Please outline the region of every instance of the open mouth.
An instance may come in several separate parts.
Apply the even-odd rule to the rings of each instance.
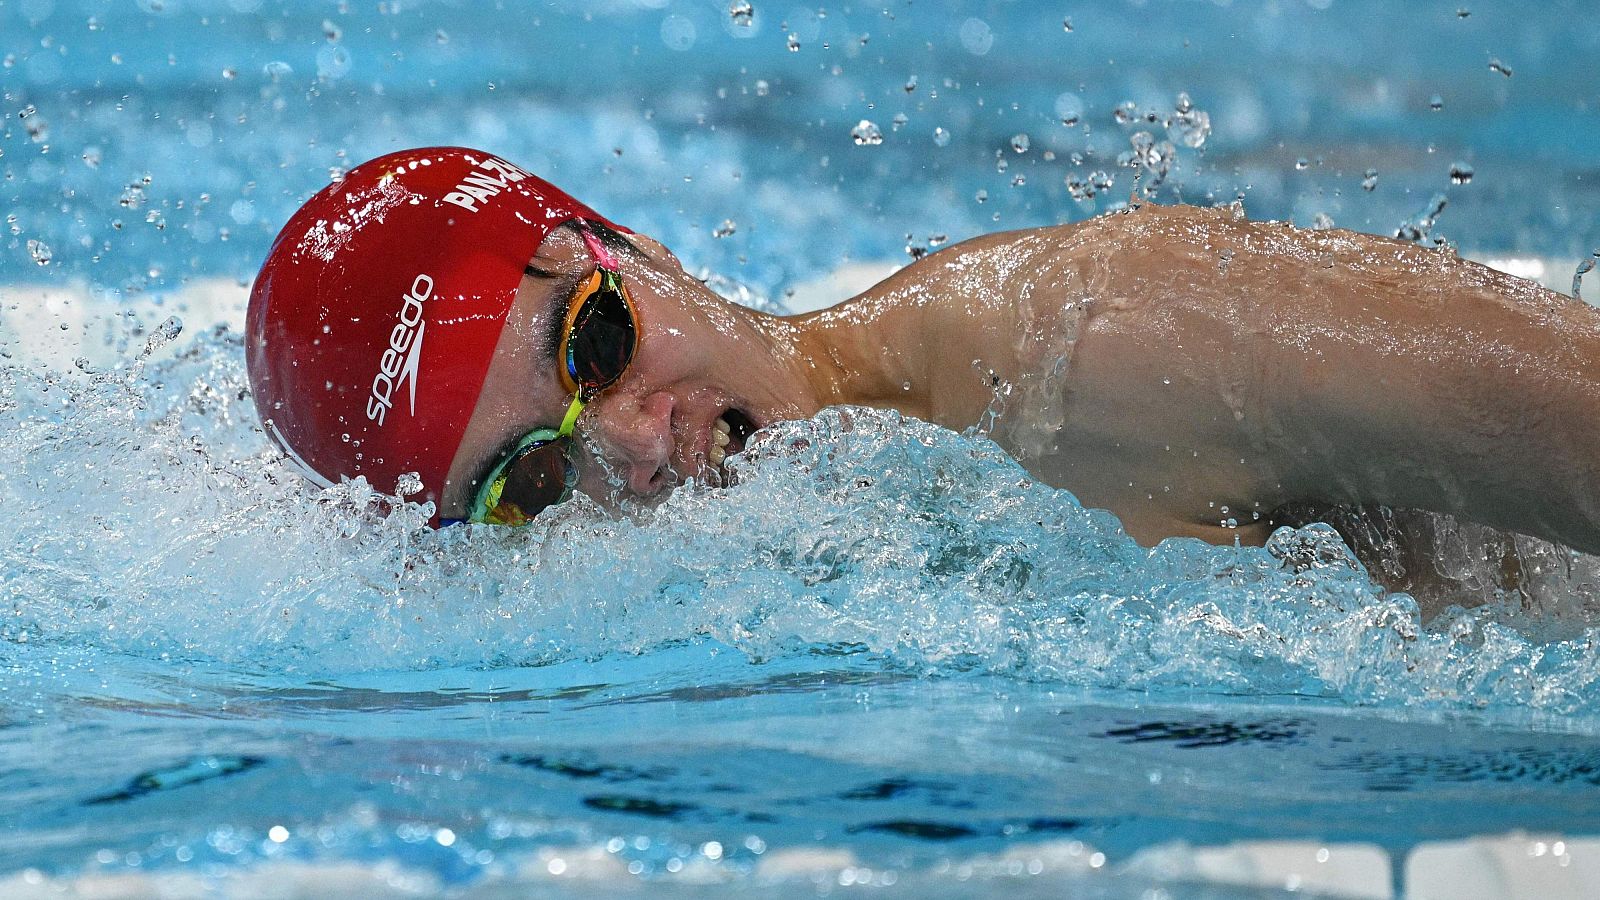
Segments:
[[[737,409],[730,408],[714,421],[712,426],[710,446],[707,451],[707,461],[714,467],[720,467],[726,458],[742,451],[749,436],[757,430],[756,424],[748,415]]]

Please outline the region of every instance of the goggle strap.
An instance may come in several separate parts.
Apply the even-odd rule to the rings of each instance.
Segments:
[[[563,437],[572,434],[577,420],[583,409],[585,404],[579,395],[575,394],[558,430],[558,435]]]
[[[610,252],[595,234],[580,220],[578,230],[587,247],[594,258],[602,267],[614,271],[618,269],[618,264]]]

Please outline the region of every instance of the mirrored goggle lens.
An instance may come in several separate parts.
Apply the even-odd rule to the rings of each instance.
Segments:
[[[525,450],[507,465],[500,477],[503,482],[496,498],[491,490],[484,521],[494,524],[523,525],[544,509],[563,501],[576,483],[576,471],[567,455],[568,441],[562,438],[552,442],[533,446]]]
[[[573,320],[567,339],[566,357],[568,373],[575,386],[590,391],[605,387],[619,379],[631,361],[637,342],[637,332],[630,307],[615,276],[602,270],[598,285],[581,304]]]

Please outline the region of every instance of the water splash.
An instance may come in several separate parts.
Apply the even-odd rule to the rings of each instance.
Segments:
[[[1600,249],[1596,249],[1590,258],[1580,262],[1573,275],[1571,294],[1575,299],[1582,299],[1581,286],[1583,276],[1595,268],[1597,261],[1600,261]]]
[[[732,462],[732,488],[682,487],[658,507],[612,516],[581,496],[520,531],[467,525],[433,532],[424,526],[430,509],[375,492],[362,481],[313,490],[277,458],[255,424],[236,335],[214,330],[141,373],[64,375],[0,368],[0,607],[7,611],[0,640],[106,647],[143,656],[240,661],[293,673],[543,664],[712,640],[761,660],[820,651],[871,654],[886,665],[920,673],[976,671],[1050,682],[1126,688],[1178,687],[1252,695],[1308,694],[1373,704],[1600,712],[1593,628],[1570,628],[1561,640],[1539,641],[1492,609],[1453,610],[1426,628],[1411,597],[1379,590],[1327,526],[1280,530],[1265,548],[1217,547],[1182,538],[1147,550],[1127,538],[1114,518],[1034,481],[992,443],[885,412],[845,408],[769,429]],[[176,332],[174,323],[159,329],[151,347]]]

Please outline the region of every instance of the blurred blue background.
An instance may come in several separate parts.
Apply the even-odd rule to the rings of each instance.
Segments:
[[[1600,19],[1592,2],[1390,2],[1382,0],[1115,0],[1100,2],[873,0],[820,5],[754,0],[748,17],[727,0],[550,0],[546,2],[170,0],[0,0],[0,212],[0,283],[76,278],[118,292],[167,291],[196,276],[250,278],[287,213],[339,171],[386,150],[455,142],[492,150],[540,173],[618,220],[661,237],[694,269],[715,271],[770,295],[852,260],[907,260],[911,250],[987,231],[1076,220],[1128,198],[1135,170],[1117,163],[1139,131],[1174,143],[1158,199],[1210,203],[1243,197],[1249,215],[1392,234],[1442,195],[1449,203],[1432,231],[1471,255],[1518,254],[1570,260],[1600,246],[1600,76]],[[1211,121],[1203,146],[1191,149],[1164,128],[1182,91]],[[1102,171],[1115,182],[1092,199],[1075,199],[1067,183]],[[860,144],[851,135],[866,119],[883,139]]]

